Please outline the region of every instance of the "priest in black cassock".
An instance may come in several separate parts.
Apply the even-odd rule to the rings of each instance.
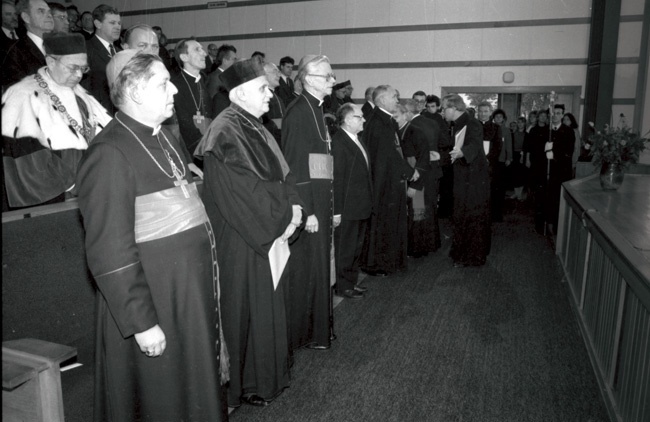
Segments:
[[[324,97],[330,93],[336,81],[327,56],[308,55],[302,58],[296,78],[303,84],[303,92],[289,107],[282,126],[282,145],[284,154],[290,167],[296,178],[298,192],[305,205],[304,210],[307,216],[306,229],[295,243],[289,264],[293,270],[287,294],[288,302],[290,342],[292,349],[304,346],[319,350],[329,348],[332,336],[330,258],[332,242],[333,196],[333,164],[330,146],[331,140],[324,121],[322,105]]]
[[[221,385],[228,380],[227,358],[219,312],[219,282],[213,231],[182,152],[182,144],[160,124],[173,113],[173,96],[176,90],[163,63],[157,56],[144,54],[133,57],[125,55],[112,90],[112,100],[120,110],[106,127],[93,141],[80,165],[77,180],[80,208],[86,233],[85,244],[88,264],[99,290],[97,297],[96,369],[94,414],[96,421],[174,420],[211,421],[227,420],[227,407],[223,400]]]
[[[209,125],[213,116],[212,103],[207,90],[206,83],[203,78],[201,72],[205,67],[205,50],[197,41],[189,39],[180,41],[176,46],[175,53],[177,60],[181,67],[171,78],[172,83],[177,87],[178,93],[175,97],[175,110],[179,125],[180,133],[189,152],[194,151]],[[195,162],[200,165],[200,160]]]
[[[483,146],[483,129],[481,123],[466,112],[466,106],[462,98],[455,94],[443,97],[443,107],[445,119],[450,122],[454,122],[454,134],[453,139],[455,144],[450,154],[452,159],[454,171],[454,197],[453,216],[454,230],[450,255],[455,267],[476,266],[484,265],[491,246],[491,217],[489,204],[490,196],[490,184],[488,172],[488,163]]]
[[[370,156],[373,186],[373,212],[370,223],[369,238],[364,247],[364,271],[370,275],[383,276],[407,269],[407,181],[417,181],[420,176],[418,170],[410,166],[404,158],[397,132],[397,124],[392,117],[396,110],[399,101],[397,91],[389,85],[380,85],[373,91],[373,101],[376,105],[363,132],[363,139]]]
[[[204,158],[205,181],[203,199],[215,232],[221,284],[221,301],[224,333],[230,356],[230,382],[228,390],[228,405],[237,408],[242,402],[257,406],[264,406],[277,397],[289,384],[288,344],[284,297],[285,279],[289,269],[282,267],[288,258],[286,253],[294,254],[294,246],[289,250],[288,242],[302,222],[302,203],[295,189],[294,179],[277,143],[260,121],[260,117],[269,110],[268,101],[272,95],[260,60],[251,59],[235,63],[220,75],[229,92],[232,103],[212,123],[195,152]],[[277,264],[280,269],[274,273],[271,268]]]

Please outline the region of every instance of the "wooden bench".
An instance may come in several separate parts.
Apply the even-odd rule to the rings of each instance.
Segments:
[[[3,404],[2,415],[3,421],[32,421],[55,422],[64,421],[64,416],[60,372],[61,363],[76,356],[78,352],[75,348],[35,339],[26,338],[18,340],[2,342],[2,369],[3,383],[2,400]]]

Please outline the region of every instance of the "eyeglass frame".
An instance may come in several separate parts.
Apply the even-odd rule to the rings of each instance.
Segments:
[[[314,74],[307,74],[307,76],[313,76],[325,78],[325,80],[336,80],[336,76],[335,73],[330,73],[326,75]]]
[[[61,62],[59,63],[63,66],[72,74],[76,74],[77,71],[81,72],[81,74],[87,74],[90,70],[90,66],[86,65],[85,66],[73,65],[68,65],[59,61],[61,60],[62,57],[51,55],[47,55],[56,61]]]

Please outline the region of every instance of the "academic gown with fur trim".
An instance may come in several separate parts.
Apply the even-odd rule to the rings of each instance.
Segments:
[[[40,85],[33,74],[8,89],[2,97],[2,117],[3,163],[8,204],[12,207],[24,207],[38,205],[57,197],[74,185],[78,163],[88,146],[86,139],[71,124],[67,117],[56,108],[51,98]],[[83,123],[75,95],[83,101],[88,111],[90,124],[96,125],[95,132],[99,133],[111,119],[103,107],[79,85],[72,88],[63,87],[56,84],[44,67],[37,71],[53,94],[59,97],[68,114],[81,126]]]
[[[95,366],[95,421],[227,421],[227,407],[223,401],[220,374],[220,342],[217,290],[218,270],[216,266],[213,232],[206,218],[204,223],[150,240],[135,242],[136,201],[148,195],[175,187],[174,180],[165,175],[132,134],[118,122],[118,118],[136,134],[162,168],[171,174],[171,168],[158,142],[164,145],[178,166],[178,159],[161,134],[158,141],[152,129],[118,111],[116,117],[92,143],[80,166],[77,182],[79,186],[79,206],[85,226],[87,262],[99,289],[97,293],[97,324]],[[151,359],[141,352],[134,335],[157,325],[164,331],[167,347],[162,355]],[[184,179],[192,183],[192,177],[182,153],[180,142],[165,129],[161,129],[180,156],[185,172]],[[165,220],[183,217],[187,208],[184,202],[176,201],[173,210]]]
[[[242,395],[254,394],[271,401],[289,385],[288,347],[284,295],[288,266],[274,291],[268,255],[274,240],[283,234],[293,216],[292,206],[302,204],[296,191],[291,173],[284,177],[280,161],[269,145],[273,138],[256,118],[235,104],[231,104],[212,123],[195,152],[204,159],[204,181],[203,200],[215,231],[220,272],[222,317],[225,339],[230,353],[230,382],[228,392],[229,406],[239,406]],[[295,248],[291,246],[292,256]]]

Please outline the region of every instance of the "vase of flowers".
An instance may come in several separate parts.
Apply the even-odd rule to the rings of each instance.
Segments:
[[[585,144],[585,149],[589,150],[592,157],[592,162],[595,166],[600,168],[600,181],[601,187],[605,190],[617,190],[623,182],[624,178],[624,172],[630,165],[638,162],[640,154],[645,148],[645,143],[649,140],[632,131],[625,124],[621,127],[614,127],[606,124],[602,131],[596,131],[592,122],[588,123],[594,130],[594,132]]]

